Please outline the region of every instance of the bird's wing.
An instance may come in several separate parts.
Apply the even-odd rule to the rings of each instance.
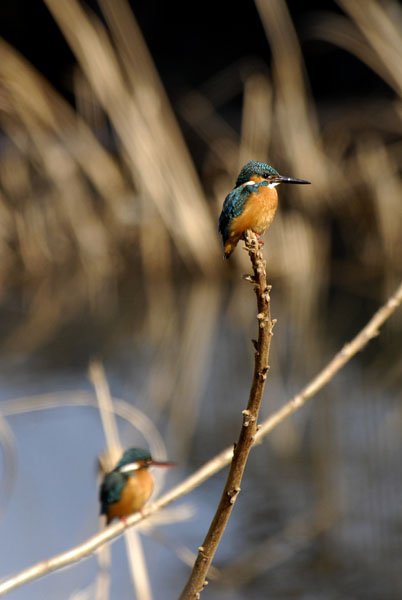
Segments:
[[[230,224],[232,220],[241,214],[248,197],[255,186],[240,186],[232,190],[227,196],[224,202],[221,214],[219,220],[218,230],[222,235],[224,243],[230,235]]]
[[[101,514],[107,514],[107,509],[109,505],[113,503],[118,502],[121,496],[122,491],[125,485],[126,481],[125,477],[121,473],[113,471],[104,477],[100,490],[99,498],[101,503]]]

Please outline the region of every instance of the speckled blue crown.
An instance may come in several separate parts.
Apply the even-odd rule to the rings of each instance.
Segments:
[[[254,161],[249,161],[241,170],[236,181],[236,187],[241,185],[249,181],[252,175],[259,175],[265,177],[272,175],[278,176],[279,174],[274,168],[267,164],[262,162]]]

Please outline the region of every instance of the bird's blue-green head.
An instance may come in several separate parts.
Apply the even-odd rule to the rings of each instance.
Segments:
[[[139,448],[130,448],[124,452],[123,456],[117,464],[114,470],[122,472],[127,472],[129,469],[126,467],[133,465],[132,471],[142,467],[146,467],[151,464],[152,460],[151,454],[146,450]]]
[[[289,183],[308,184],[308,181],[282,176],[271,166],[266,163],[255,161],[249,161],[241,170],[236,181],[236,187],[243,185],[251,181],[254,176],[260,177],[273,185],[277,185],[281,183]]]
[[[247,182],[251,180],[251,177],[257,175],[267,179],[271,176],[278,176],[279,174],[274,168],[267,164],[262,162],[254,161],[250,161],[245,165],[244,165],[239,174],[236,183],[236,187],[242,185]]]
[[[129,473],[141,469],[147,468],[151,466],[155,466],[168,467],[175,466],[176,463],[155,461],[147,450],[139,448],[131,448],[126,450],[114,469],[120,473]]]

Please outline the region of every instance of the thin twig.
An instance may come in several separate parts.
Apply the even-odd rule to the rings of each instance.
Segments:
[[[377,311],[367,324],[350,343],[346,345],[303,390],[280,409],[263,422],[255,436],[255,442],[259,441],[287,417],[298,409],[328,383],[344,365],[374,337],[378,334],[381,327],[390,317],[402,302],[402,283],[396,291],[381,308]],[[109,526],[103,531],[68,551],[46,560],[40,562],[3,581],[0,585],[0,596],[28,582],[90,556],[105,543],[115,541],[124,530],[125,526],[121,521]],[[224,450],[204,465],[181,483],[165,494],[156,501],[144,507],[141,512],[127,517],[127,526],[132,526],[170,504],[191,491],[223,468],[231,461],[233,454],[233,447]]]
[[[270,289],[267,285],[265,263],[259,247],[257,236],[252,231],[247,231],[245,237],[245,245],[250,257],[254,274],[249,278],[254,285],[254,289],[257,297],[258,318],[258,339],[255,343],[255,358],[253,378],[247,408],[243,412],[243,421],[238,441],[234,449],[232,461],[226,483],[219,504],[204,541],[198,550],[198,554],[191,573],[179,600],[186,600],[198,598],[206,583],[206,575],[225,529],[240,490],[240,486],[249,453],[256,434],[259,411],[263,395],[267,375],[269,367],[268,363],[273,324],[270,312]]]
[[[330,381],[339,370],[358,352],[363,349],[370,340],[378,335],[381,327],[399,306],[402,301],[402,283],[396,291],[378,311],[374,315],[363,329],[350,342],[346,343],[343,347],[313,380],[308,383],[300,393],[295,396],[281,408],[263,422],[256,435],[256,441],[266,435],[287,417],[304,405],[307,400],[313,396]]]

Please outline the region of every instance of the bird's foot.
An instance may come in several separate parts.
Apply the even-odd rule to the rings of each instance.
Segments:
[[[123,524],[126,528],[128,524],[127,521],[126,516],[122,516],[121,515],[120,520]]]

